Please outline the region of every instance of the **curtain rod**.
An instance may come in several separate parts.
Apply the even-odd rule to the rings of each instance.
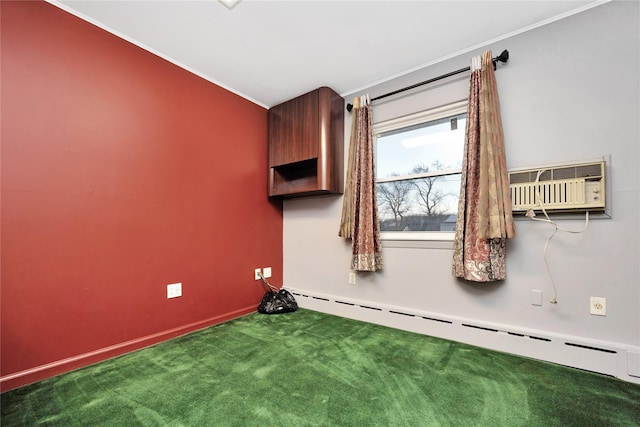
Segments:
[[[375,97],[370,100],[373,101],[381,99],[424,85],[450,77],[464,72],[471,71],[471,66],[450,72],[410,86],[400,89]],[[500,55],[492,59],[494,70],[496,69],[496,63],[501,62],[506,63],[509,58],[509,52],[505,49]],[[347,104],[347,111],[351,112],[353,105],[351,104]]]

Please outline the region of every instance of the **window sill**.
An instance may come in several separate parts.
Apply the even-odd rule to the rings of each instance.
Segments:
[[[451,232],[436,232],[432,233],[426,232],[381,232],[382,248],[406,248],[429,249],[443,249],[452,250],[455,233]]]

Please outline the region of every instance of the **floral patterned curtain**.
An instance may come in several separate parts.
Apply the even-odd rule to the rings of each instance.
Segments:
[[[358,271],[376,271],[383,268],[376,194],[375,169],[372,128],[372,113],[369,96],[355,98],[353,103],[352,118],[352,124],[347,174],[339,236],[352,239],[352,252],[351,269]]]
[[[481,57],[472,58],[471,78],[466,135],[465,152],[463,162],[460,194],[454,244],[453,275],[473,282],[488,282],[506,279],[506,256],[505,243],[507,238],[515,237],[516,233],[512,215],[500,109],[491,51],[485,51]]]

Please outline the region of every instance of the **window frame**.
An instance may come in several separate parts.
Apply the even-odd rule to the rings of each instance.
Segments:
[[[372,128],[375,151],[378,146],[377,140],[381,134],[424,123],[441,119],[463,113],[467,113],[468,100],[461,100],[446,105],[375,123]],[[402,242],[441,242],[446,244],[436,244],[436,248],[446,248],[450,246],[444,242],[453,242],[456,232],[428,231],[381,231],[380,236],[384,246],[397,247],[404,247]],[[379,183],[405,180],[411,178],[452,175],[461,173],[462,169],[449,169],[441,171],[406,176],[408,175],[394,177],[376,178],[376,185]],[[406,247],[424,247],[413,243]]]

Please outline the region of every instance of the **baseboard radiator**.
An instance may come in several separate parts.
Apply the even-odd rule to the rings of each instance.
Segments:
[[[623,346],[616,343],[588,340],[541,331],[513,328],[508,326],[397,307],[338,297],[286,287],[294,295],[300,307],[339,316],[459,342],[594,372],[618,378],[625,381],[640,384],[640,347]]]

